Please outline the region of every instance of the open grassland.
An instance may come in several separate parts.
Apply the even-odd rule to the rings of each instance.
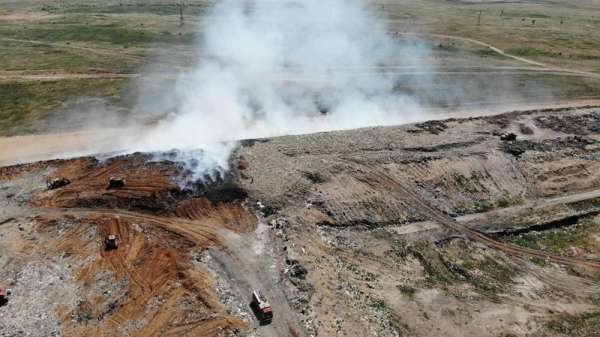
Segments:
[[[396,91],[413,95],[426,106],[450,107],[547,102],[561,100],[600,98],[600,4],[592,1],[543,1],[529,2],[418,0],[384,0],[369,3],[389,24],[391,34],[399,40],[418,39],[421,48],[427,51],[423,56],[424,65],[399,71]],[[202,27],[211,24],[202,18],[214,1],[186,0],[181,22],[178,1],[158,0],[90,1],[76,0],[64,2],[32,0],[1,0],[0,9],[0,82],[5,93],[0,100],[0,112],[5,119],[0,124],[0,134],[5,135],[25,132],[31,129],[19,123],[31,125],[68,101],[83,95],[108,95],[117,102],[126,95],[115,95],[127,82],[120,75],[153,72],[170,77],[196,63],[202,52],[195,48],[202,34]],[[31,75],[50,74],[49,78],[32,78],[45,83],[32,83]],[[394,66],[399,60],[390,60],[389,65]],[[81,86],[80,91],[73,87],[74,83]],[[73,75],[83,75],[74,81]],[[498,47],[504,54],[489,46]],[[98,77],[85,75],[104,74]]]
[[[559,0],[555,1],[518,2],[514,1],[486,1],[476,2],[436,0],[438,1],[385,1],[384,8],[393,27],[399,31],[411,31],[440,34],[476,39],[488,43],[513,54],[526,57],[558,66],[600,72],[600,3],[596,2]]]
[[[2,63],[2,71],[34,71],[43,70],[47,71],[58,70],[67,70],[70,72],[110,71],[123,72],[129,72],[134,71],[139,63],[137,59],[132,58],[109,51],[104,52],[100,49],[92,50],[75,48],[71,48],[67,45],[63,46],[50,44],[42,45],[38,43],[5,39],[0,41],[0,58],[7,61]]]
[[[99,97],[115,105],[128,106],[132,99],[126,88],[130,79],[122,78],[121,74],[136,74],[152,62],[152,71],[162,72],[164,77],[169,78],[177,69],[193,62],[195,56],[193,48],[198,37],[198,14],[204,10],[204,2],[189,3],[185,10],[184,25],[180,23],[179,12],[175,4],[120,4],[116,2],[73,1],[63,6],[55,2],[31,1],[15,2],[5,1],[0,3],[0,93],[0,135],[22,134],[40,130],[35,128],[36,123],[49,116],[55,119],[72,119],[60,114],[79,112],[62,109],[71,102],[82,97]],[[156,62],[155,58],[161,58],[161,62]]]
[[[40,81],[17,83],[0,83],[0,126],[1,134],[8,135],[30,131],[37,120],[41,119],[47,111],[61,107],[64,103],[82,96],[90,96],[103,98],[117,104],[121,101],[121,92],[126,84],[126,79],[111,79],[89,80],[82,79],[80,80],[46,81]]]

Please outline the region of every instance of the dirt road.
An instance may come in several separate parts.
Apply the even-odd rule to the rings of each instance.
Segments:
[[[275,311],[273,322],[269,325],[261,326],[255,321],[258,333],[264,337],[303,336],[299,331],[303,331],[296,326],[297,320],[290,306],[279,280],[280,273],[270,240],[268,230],[265,225],[259,225],[256,232],[245,235],[240,235],[229,231],[223,234],[225,248],[221,250],[212,250],[210,254],[218,262],[230,283],[242,299],[247,299],[248,305],[252,291],[259,290],[263,292]]]
[[[533,200],[528,201],[520,205],[494,210],[483,213],[478,213],[461,216],[455,219],[460,223],[467,224],[480,222],[484,222],[488,219],[495,218],[505,218],[511,215],[520,214],[526,212],[532,212],[537,209],[541,209],[554,206],[572,203],[600,198],[600,190],[594,190],[586,192],[557,197]]]
[[[60,158],[70,158],[79,156],[122,151],[126,150],[132,146],[138,138],[135,136],[147,131],[142,125],[141,129],[136,127],[78,131],[50,134],[28,135],[8,137],[0,137],[0,166],[4,166],[41,160],[46,160]],[[429,114],[423,116],[423,120],[439,120],[449,118],[473,117],[484,115],[494,115],[509,111],[556,108],[574,108],[596,106],[600,106],[600,100],[592,99],[585,99],[581,100],[572,100],[543,103],[521,102],[490,104],[478,104],[453,110],[443,109],[431,109]]]
[[[470,239],[483,244],[490,248],[499,250],[510,256],[532,258],[536,258],[565,265],[585,267],[600,269],[600,261],[588,259],[561,256],[550,253],[506,243],[495,240],[478,231],[466,227],[436,208],[431,206],[415,193],[417,189],[408,182],[400,182],[391,177],[384,172],[374,167],[366,168],[369,175],[358,174],[356,178],[368,184],[375,184],[402,198],[415,204],[419,213],[423,216],[434,220],[447,228],[458,232]]]
[[[23,39],[17,39],[4,37],[0,37],[1,41],[13,42],[17,42],[23,44],[28,44],[40,46],[50,46],[58,48],[67,49],[78,50],[106,56],[115,56],[115,49],[108,48],[94,47],[85,46],[69,42],[65,43],[43,41]],[[119,57],[131,60],[139,60],[143,57],[125,52],[121,49],[118,53],[119,53]]]
[[[100,79],[123,78],[135,78],[139,77],[139,74],[111,73],[70,73],[49,71],[45,72],[31,73],[26,73],[14,71],[0,71],[0,82],[17,82],[40,81],[54,81],[65,80],[88,79]]]
[[[5,166],[13,164],[49,159],[62,158],[69,158],[89,154],[111,152],[121,150],[126,142],[127,135],[135,134],[134,130],[130,129],[105,129],[93,131],[79,131],[51,134],[32,135],[8,137],[0,138],[0,166]]]
[[[454,219],[462,225],[476,229],[486,226],[492,218],[496,222],[500,220],[505,220],[509,221],[511,217],[526,213],[531,213],[555,206],[597,199],[600,198],[600,190],[594,190],[582,193],[577,193],[559,197],[535,199],[536,200],[529,200],[519,205],[496,209],[490,211],[459,216]],[[439,228],[439,224],[434,221],[422,221],[405,225],[394,231],[401,234],[413,233],[432,230]]]
[[[495,46],[485,42],[475,39],[457,36],[441,34],[415,33],[401,33],[402,35],[415,36],[426,36],[458,40],[482,46],[491,50],[501,55],[515,60],[524,63],[540,67],[546,70],[570,73],[595,78],[600,78],[600,74],[592,72],[578,70],[560,67],[536,61],[508,53]]]
[[[40,208],[23,210],[23,214],[10,214],[8,221],[20,216],[65,217],[65,216],[88,219],[96,217],[113,217],[132,223],[142,223],[154,226],[193,241],[198,247],[220,247],[216,249],[210,249],[209,254],[219,267],[215,272],[222,274],[231,288],[244,304],[249,305],[252,290],[261,290],[274,308],[274,319],[272,324],[261,326],[254,317],[256,332],[259,336],[270,337],[293,336],[303,336],[302,329],[297,326],[297,321],[279,282],[280,269],[277,263],[269,237],[268,228],[264,225],[259,225],[256,231],[248,233],[237,233],[230,230],[224,229],[213,223],[193,221],[179,218],[169,218],[140,213],[114,209],[47,209]],[[250,307],[244,308],[251,313]]]

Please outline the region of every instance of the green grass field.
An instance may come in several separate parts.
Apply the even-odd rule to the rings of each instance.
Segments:
[[[112,79],[90,80],[78,79],[80,80],[46,81],[37,81],[18,83],[0,83],[0,124],[0,128],[6,136],[18,133],[26,133],[35,125],[35,121],[41,118],[50,110],[61,107],[64,103],[82,96],[99,97],[118,105],[121,100],[121,93],[126,84],[126,80],[120,79]]]

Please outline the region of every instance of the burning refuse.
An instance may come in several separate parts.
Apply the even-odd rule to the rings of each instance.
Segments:
[[[412,96],[399,90],[402,83],[396,75],[385,70],[387,66],[428,68],[424,63],[429,50],[422,44],[407,40],[401,41],[385,27],[384,21],[367,3],[357,0],[284,0],[276,2],[255,2],[250,8],[246,1],[226,0],[215,3],[206,13],[207,26],[202,24],[196,66],[183,72],[160,96],[145,88],[145,80],[138,82],[138,96],[129,121],[119,119],[122,129],[69,134],[64,142],[75,145],[67,149],[61,145],[62,153],[52,153],[55,144],[48,144],[50,149],[23,156],[21,160],[75,157],[103,153],[114,155],[129,154],[138,151],[152,153],[172,151],[173,155],[169,160],[182,162],[195,174],[190,180],[213,178],[230,169],[230,158],[239,140],[266,138],[279,135],[298,134],[372,126],[398,124],[423,120],[425,112]],[[138,125],[145,117],[153,119],[150,125]],[[148,116],[146,111],[156,112],[157,116]],[[159,154],[157,160],[165,157]]]
[[[356,76],[352,71],[380,69],[393,58],[396,65],[421,65],[427,50],[420,45],[401,43],[391,37],[378,15],[363,2],[355,0],[288,0],[267,3],[257,2],[250,8],[246,2],[226,0],[217,3],[210,11],[200,47],[202,57],[196,69],[181,75],[173,91],[165,93],[164,101],[177,101],[176,112],[160,122],[137,146],[140,150],[167,150],[175,148],[185,151],[201,148],[205,151],[192,169],[200,176],[213,169],[228,170],[226,163],[236,144],[227,143],[236,140],[372,126],[405,123],[423,118],[423,111],[413,98],[395,90],[398,79],[384,71],[372,71],[369,76]],[[181,161],[192,163],[183,151]],[[139,99],[143,107],[145,97]]]

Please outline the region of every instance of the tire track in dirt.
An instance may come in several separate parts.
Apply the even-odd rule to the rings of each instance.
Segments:
[[[32,256],[52,256],[67,257],[75,264],[73,279],[64,282],[76,282],[82,298],[75,307],[61,309],[58,313],[61,329],[61,335],[98,337],[106,335],[118,336],[123,335],[146,337],[162,335],[176,324],[187,323],[177,330],[177,336],[198,336],[205,332],[216,336],[219,332],[244,327],[246,323],[226,313],[210,289],[211,281],[209,275],[194,276],[194,272],[201,274],[205,272],[196,269],[186,255],[192,244],[188,240],[171,235],[142,221],[131,222],[119,216],[99,214],[65,214],[50,210],[39,212],[35,219],[36,233],[41,240]],[[118,249],[108,251],[98,244],[109,233],[118,235]]]
[[[30,74],[11,72],[0,72],[0,82],[16,82],[39,81],[55,81],[66,80],[89,79],[106,79],[123,78],[128,79],[141,77],[139,74],[127,73],[69,73],[49,71],[48,72],[35,74]]]
[[[41,46],[49,46],[59,48],[78,50],[89,52],[105,56],[114,56],[117,54],[117,50],[113,49],[102,48],[96,47],[86,47],[73,44],[61,43],[44,41],[25,39],[20,39],[4,37],[0,37],[0,40],[10,42],[26,43]],[[123,53],[123,51],[119,49],[118,54],[119,56],[130,60],[140,60],[144,57],[127,53]]]
[[[482,243],[488,247],[499,250],[511,256],[536,258],[565,265],[588,268],[600,269],[600,261],[596,260],[562,256],[501,242],[494,240],[479,232],[466,227],[437,209],[428,205],[423,199],[414,192],[415,188],[411,188],[406,185],[409,183],[401,183],[396,180],[377,167],[363,165],[364,171],[370,173],[354,173],[355,178],[364,183],[377,189],[384,189],[404,200],[410,200],[413,204],[417,206],[417,210],[425,218],[432,219],[449,229],[456,231],[464,235],[471,240]]]
[[[491,50],[498,54],[520,62],[536,66],[544,69],[542,70],[570,73],[593,78],[600,78],[600,74],[591,72],[560,67],[514,55],[504,51],[499,48],[494,46],[491,44],[476,39],[451,35],[427,33],[398,33],[402,35],[415,36],[428,36],[442,38],[452,39],[475,44],[482,46]]]
[[[261,290],[272,306],[274,311],[274,318],[271,324],[259,328],[260,335],[264,337],[279,337],[293,335],[290,331],[294,332],[296,336],[300,336],[298,327],[295,326],[296,319],[281,286],[274,278],[277,273],[273,271],[274,264],[272,252],[267,250],[269,242],[262,242],[263,248],[257,252],[256,243],[267,238],[257,231],[253,236],[241,236],[231,232],[225,233],[226,237],[224,250],[210,252],[211,257],[218,263],[228,279],[234,286],[242,298],[250,298],[252,291]]]

